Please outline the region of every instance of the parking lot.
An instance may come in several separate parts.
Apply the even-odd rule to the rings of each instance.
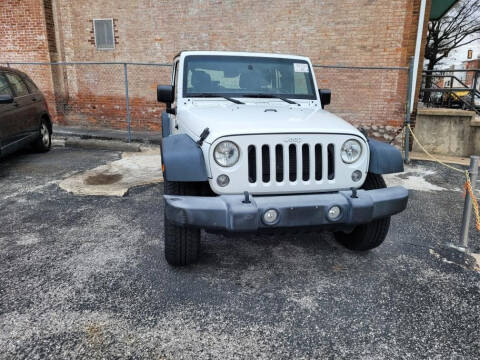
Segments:
[[[228,238],[217,235],[203,235],[201,261],[194,266],[176,269],[168,266],[163,257],[162,227],[163,221],[162,183],[134,186],[123,196],[75,195],[58,187],[61,181],[80,172],[121,159],[121,152],[55,147],[47,154],[34,154],[27,150],[0,161],[0,358],[117,358],[176,359],[219,358],[420,359],[478,359],[480,355],[480,274],[472,259],[445,247],[448,242],[458,243],[463,203],[461,190],[463,179],[450,171],[428,162],[416,162],[403,174],[387,178],[390,184],[402,184],[411,188],[408,209],[393,218],[389,236],[382,246],[368,253],[354,253],[343,248],[328,234],[298,234]],[[471,243],[473,252],[480,252],[480,236],[472,230]]]

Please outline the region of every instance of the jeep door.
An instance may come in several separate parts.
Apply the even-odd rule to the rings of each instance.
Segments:
[[[7,104],[0,104],[0,149],[13,142],[17,140],[17,136],[18,132],[16,114],[17,116],[18,108],[12,103]],[[14,97],[14,93],[10,85],[3,72],[0,72],[0,95],[9,95]]]
[[[24,75],[22,78],[24,82],[27,86],[31,95],[31,100],[34,105],[32,122],[31,122],[29,127],[32,134],[37,135],[40,127],[41,119],[42,116],[48,113],[48,109],[46,105],[46,101],[44,96],[41,92],[36,85],[28,76]]]
[[[179,125],[176,118],[177,99],[178,95],[177,96],[178,82],[178,73],[179,69],[178,68],[179,60],[175,60],[177,61],[174,61],[171,83],[173,87],[174,95],[174,99],[171,105],[171,108],[176,110],[173,113],[169,114],[170,118],[171,134],[176,134],[180,132],[179,129]]]
[[[10,87],[14,90],[15,100],[13,104],[16,108],[15,115],[15,126],[17,138],[22,139],[32,134],[38,129],[37,107],[36,103],[37,99],[34,94],[31,94],[26,84],[18,74],[11,72],[5,72],[5,75],[10,84]]]

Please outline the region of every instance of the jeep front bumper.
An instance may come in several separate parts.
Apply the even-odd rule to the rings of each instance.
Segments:
[[[356,199],[352,197],[352,191],[342,191],[331,193],[326,193],[295,195],[257,196],[249,196],[250,203],[244,203],[245,195],[223,195],[215,197],[164,195],[166,204],[165,209],[167,219],[179,226],[190,226],[213,230],[236,232],[250,232],[268,228],[278,228],[321,226],[338,229],[349,228],[359,224],[369,223],[373,220],[386,217],[403,211],[406,207],[408,199],[408,191],[402,187],[391,187],[374,190],[358,190]],[[263,214],[269,209],[275,209],[278,213],[278,220],[273,224],[266,224],[263,220]],[[329,219],[328,212],[333,206],[337,206],[341,209],[340,216],[334,220]]]

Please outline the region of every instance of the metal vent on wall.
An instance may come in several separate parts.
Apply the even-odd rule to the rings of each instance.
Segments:
[[[113,19],[94,19],[93,22],[94,26],[94,30],[95,44],[96,48],[100,50],[111,50],[115,48],[115,43],[113,23]]]

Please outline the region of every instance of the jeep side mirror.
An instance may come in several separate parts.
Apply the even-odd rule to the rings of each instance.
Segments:
[[[13,96],[9,95],[0,95],[0,104],[9,104],[14,102],[14,100]]]
[[[174,91],[173,86],[169,85],[158,85],[157,88],[157,101],[163,103],[170,104],[173,102],[174,98]],[[168,104],[167,107],[169,107]]]
[[[331,100],[331,90],[329,89],[319,89],[319,93],[322,107],[323,110],[324,106],[330,104]]]

